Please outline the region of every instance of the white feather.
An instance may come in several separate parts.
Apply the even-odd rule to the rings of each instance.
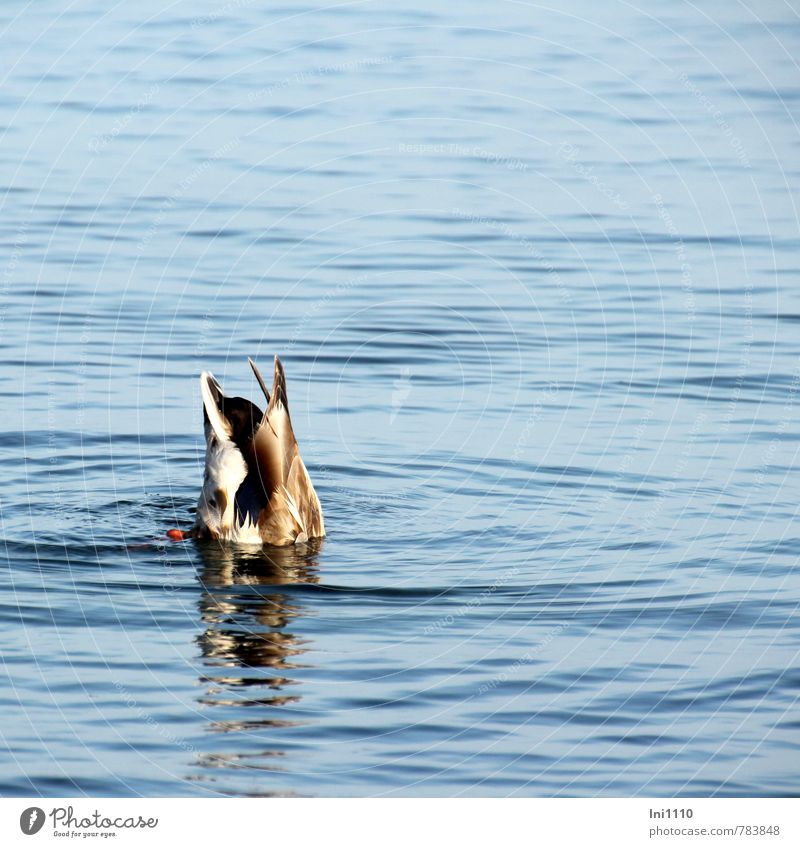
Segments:
[[[207,530],[214,536],[221,539],[228,539],[235,530],[235,495],[248,473],[247,465],[241,451],[231,439],[230,423],[221,415],[210,389],[211,382],[218,386],[212,375],[206,371],[201,376],[201,393],[210,427],[207,431],[207,443],[204,480],[197,507],[196,528]],[[219,491],[225,495],[224,510],[219,501]]]
[[[255,544],[261,546],[263,542],[257,526],[251,519],[249,515],[245,515],[244,521],[241,524],[233,526],[229,538],[232,542],[243,544]]]
[[[212,394],[210,386],[211,381],[219,389],[221,394],[221,389],[211,372],[203,371],[200,378],[201,384],[201,394],[206,413],[210,424],[219,441],[225,441],[230,439],[232,434],[229,422],[222,417]]]

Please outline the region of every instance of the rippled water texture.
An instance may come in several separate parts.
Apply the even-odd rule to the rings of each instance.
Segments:
[[[2,793],[8,795],[796,795],[800,737],[798,639],[800,300],[796,204],[799,23],[789,4],[566,3],[558,12],[533,3],[348,3],[332,5],[142,1],[135,3],[5,3],[0,10],[1,374],[0,593]],[[211,368],[229,393],[259,399],[246,356],[268,368],[275,352],[285,361],[295,430],[324,507],[329,535],[320,545],[273,552],[161,541],[167,528],[191,525],[203,462],[198,373]]]

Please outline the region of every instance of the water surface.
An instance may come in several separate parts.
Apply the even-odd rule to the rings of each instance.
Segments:
[[[1,792],[6,795],[548,795],[796,795],[798,771],[798,442],[800,286],[796,197],[799,28],[786,3],[680,5],[570,2],[556,10],[524,3],[280,5],[145,1],[134,4],[5,4],[2,9],[0,362],[2,486],[0,490]],[[162,541],[166,528],[190,526],[204,461],[198,373],[210,368],[231,394],[259,398],[245,356],[268,368],[275,352],[285,363],[295,430],[324,507],[329,535],[321,544],[275,551]]]

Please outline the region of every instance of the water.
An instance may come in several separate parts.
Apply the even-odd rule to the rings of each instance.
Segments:
[[[0,291],[3,484],[0,493],[3,762],[0,789],[4,795],[796,795],[798,770],[798,449],[800,276],[795,198],[799,23],[787,4],[683,6],[569,3],[558,11],[523,3],[309,6],[203,2],[164,4],[5,4],[2,9],[2,287]],[[324,507],[329,536],[316,547],[268,552],[161,541],[167,528],[189,526],[203,471],[198,372],[211,368],[229,393],[259,399],[245,356],[268,368],[275,352],[286,362],[295,429]]]

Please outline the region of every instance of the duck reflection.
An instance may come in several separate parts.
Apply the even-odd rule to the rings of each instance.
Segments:
[[[227,747],[236,737],[240,752],[220,751],[201,755],[199,764],[203,767],[266,770],[281,769],[275,759],[284,755],[283,744],[275,732],[301,724],[287,716],[301,699],[300,682],[292,676],[297,669],[306,667],[299,658],[309,649],[309,642],[294,631],[297,623],[306,613],[301,601],[280,590],[280,586],[318,582],[317,558],[323,543],[321,539],[302,545],[280,548],[255,548],[224,545],[211,540],[197,544],[203,566],[199,578],[204,589],[199,602],[200,616],[204,629],[197,639],[207,671],[200,679],[205,691],[198,701],[204,706],[220,710],[212,716],[208,728],[213,733],[240,733],[222,744]]]

